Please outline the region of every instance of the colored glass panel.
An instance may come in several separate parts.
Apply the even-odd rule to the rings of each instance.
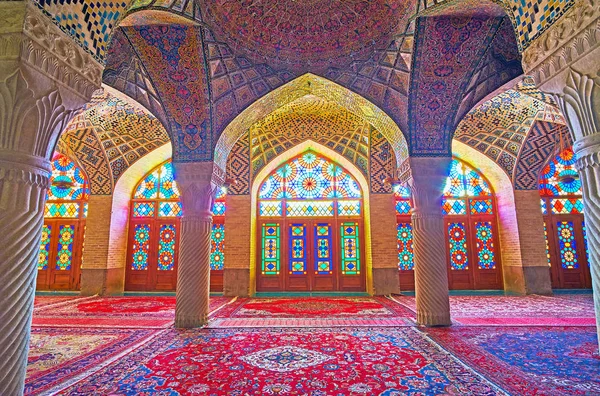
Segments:
[[[413,244],[412,227],[411,223],[397,223],[397,240],[399,267],[400,270],[414,270],[414,257]]]
[[[280,271],[280,227],[279,223],[266,223],[262,225],[262,255],[261,270],[263,275],[278,275]]]
[[[210,264],[211,270],[223,270],[224,262],[224,252],[225,230],[223,224],[213,224],[211,232],[211,241]]]
[[[135,192],[133,198],[140,199],[153,199],[157,198],[158,194],[159,174],[159,170],[157,169],[146,176],[142,181],[137,187]]]
[[[79,216],[80,203],[75,202],[59,203],[55,203],[49,202],[45,204],[44,217],[49,218],[78,218]]]
[[[303,224],[291,224],[289,227],[289,273],[295,275],[302,274],[306,274],[307,269],[306,240],[306,226]]]
[[[577,171],[575,168],[576,157],[572,148],[568,148],[558,155],[543,168],[539,183],[540,192],[542,196],[554,196],[577,195],[582,195],[581,186],[581,182]]]
[[[89,188],[83,172],[76,164],[67,157],[61,154],[56,153],[53,158],[51,164],[52,171],[50,179],[50,188],[47,193],[47,200],[83,200],[89,198]]]
[[[170,161],[163,164],[164,165],[160,168],[159,191],[158,198],[163,199],[174,199],[180,197],[180,193],[178,189],[177,185],[174,179],[173,167]]]
[[[542,213],[543,215],[547,215],[548,213],[548,211],[546,199],[542,198],[541,197],[540,201]]]
[[[158,217],[182,217],[182,207],[181,202],[165,201],[167,202],[159,202],[159,208]]]
[[[214,202],[212,210],[213,215],[216,216],[221,216],[225,215],[226,209],[226,207],[225,202]]]
[[[409,200],[400,200],[396,202],[396,207],[395,205],[397,215],[406,215],[411,213],[412,208],[411,204]]]
[[[134,202],[133,207],[133,217],[154,217],[155,213],[155,203],[153,202]]]
[[[259,212],[260,216],[268,217],[281,216],[282,214],[282,201],[261,201],[259,204]]]
[[[443,198],[442,201],[442,213],[445,215],[463,215],[467,213],[466,207],[466,203],[464,199],[453,199]]]
[[[334,206],[333,201],[288,201],[286,204],[286,215],[289,217],[309,217],[330,216],[334,216]]]
[[[550,199],[550,207],[553,214],[583,214],[583,202],[581,198],[561,198],[559,199]]]
[[[362,194],[358,183],[355,178],[338,165],[327,159],[311,151],[309,151],[283,164],[269,175],[261,185],[259,189],[259,199],[305,199],[309,200],[333,198],[360,198]]]
[[[158,271],[171,271],[174,269],[175,259],[175,248],[177,233],[175,225],[171,224],[161,224],[159,230],[158,253]]]
[[[549,244],[547,228],[547,225],[544,221],[544,228],[545,244],[546,254],[547,258],[548,266],[551,267],[551,258],[549,250]]]
[[[341,235],[341,258],[342,274],[347,275],[356,275],[360,274],[360,262],[359,239],[359,227],[358,223],[350,222],[345,222],[340,225]]]
[[[134,227],[134,237],[132,251],[132,270],[148,270],[148,262],[150,234],[150,224],[136,224]]]
[[[470,199],[470,213],[473,215],[489,214],[493,214],[493,210],[492,199]]]
[[[88,204],[86,201],[83,206],[83,218],[87,218],[88,212]]]
[[[331,248],[332,250],[332,239],[331,226],[326,223],[319,223],[314,227],[315,235],[315,249],[316,253],[315,268],[315,273],[320,274],[331,274],[333,270],[332,255]]]
[[[495,252],[493,238],[493,232],[492,223],[488,221],[486,222],[475,222],[475,235],[477,254],[479,269],[496,269]]]
[[[47,270],[48,266],[50,247],[52,227],[50,225],[44,224],[42,229],[39,254],[38,259],[38,270]]]
[[[58,233],[57,252],[55,270],[70,270],[71,268],[73,256],[73,245],[75,233],[75,225],[60,225]]]
[[[448,233],[450,257],[450,262],[451,270],[464,270],[468,269],[467,240],[465,223],[461,222],[453,222],[448,224]]]
[[[216,194],[215,199],[219,200],[220,199],[224,199],[226,195],[227,189],[224,187],[222,187],[218,189]]]
[[[343,216],[359,216],[361,213],[361,201],[357,200],[350,201],[338,201],[338,215]]]
[[[559,244],[561,265],[565,269],[575,269],[579,268],[574,227],[573,222],[569,221],[557,221],[557,231]]]
[[[410,198],[411,196],[410,190],[407,186],[403,185],[396,184],[393,188],[394,194],[396,198]]]
[[[491,189],[489,185],[481,175],[480,173],[466,164],[454,159],[451,164],[449,175],[446,181],[444,192],[444,197],[460,198],[468,196],[471,197],[477,197],[491,195]]]

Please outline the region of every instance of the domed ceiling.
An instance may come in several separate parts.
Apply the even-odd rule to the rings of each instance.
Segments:
[[[341,67],[355,60],[367,58],[375,49],[386,48],[399,27],[403,28],[411,2],[407,0],[286,0],[279,1],[267,0],[207,0],[204,4],[205,21],[209,23],[219,39],[228,42],[236,52],[256,62],[262,62],[292,70],[300,71],[325,69],[332,66]]]

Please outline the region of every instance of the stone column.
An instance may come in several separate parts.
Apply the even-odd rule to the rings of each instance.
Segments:
[[[0,394],[11,395],[22,394],[26,370],[30,331],[37,272],[37,262],[39,247],[39,238],[43,222],[44,204],[51,170],[49,161],[42,158],[0,150],[0,313],[0,348],[2,355],[0,362]]]
[[[177,280],[176,309],[175,326],[179,328],[189,328],[200,327],[208,322],[210,286],[210,244],[212,221],[212,214],[211,209],[217,189],[224,182],[218,171],[214,172],[212,162],[200,163],[174,163],[176,177],[181,193],[183,209],[183,215],[181,219],[181,231]]]
[[[415,270],[415,286],[418,324],[429,326],[446,326],[451,325],[448,289],[448,280],[446,256],[445,230],[441,208],[441,200],[452,157],[410,158],[401,168],[401,179],[407,181],[411,191],[414,205],[412,217]]]

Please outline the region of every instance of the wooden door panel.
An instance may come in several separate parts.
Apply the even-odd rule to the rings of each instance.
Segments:
[[[311,256],[311,260],[309,267],[312,277],[312,290],[321,291],[328,291],[337,290],[336,274],[337,276],[334,254],[335,249],[334,238],[335,230],[330,221],[316,221],[311,224],[311,230],[312,240],[311,245],[312,249]]]

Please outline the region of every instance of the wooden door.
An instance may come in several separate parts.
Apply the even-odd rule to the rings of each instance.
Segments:
[[[591,277],[586,246],[583,229],[585,224],[582,215],[558,215],[550,217],[546,225],[547,228],[549,249],[551,261],[551,266],[550,268],[553,288],[591,288]]]
[[[82,247],[85,229],[84,223],[79,220],[48,219],[44,223],[42,231],[42,237],[40,245],[40,251],[37,281],[37,290],[78,290],[80,282],[80,272],[82,252]]]

